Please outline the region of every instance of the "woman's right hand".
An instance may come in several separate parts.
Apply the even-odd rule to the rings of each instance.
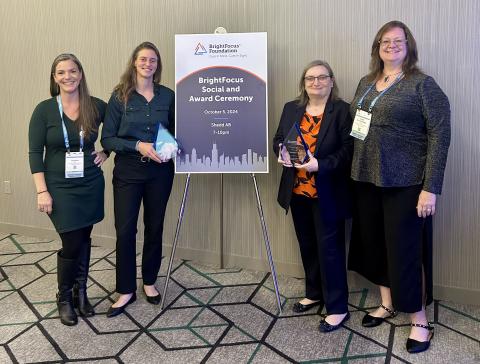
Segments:
[[[289,154],[285,147],[280,143],[279,146],[279,150],[278,163],[283,165],[285,167],[293,167],[292,163],[291,162]]]
[[[148,143],[139,141],[138,146],[138,150],[142,156],[143,156],[150,159],[156,161],[154,162],[160,163],[164,162],[164,161],[160,159],[153,146],[153,143]]]
[[[48,191],[45,191],[37,195],[37,207],[40,212],[44,212],[48,214],[49,216],[52,212],[53,200],[51,196]]]

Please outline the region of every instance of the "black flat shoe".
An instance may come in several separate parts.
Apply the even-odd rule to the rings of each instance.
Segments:
[[[409,353],[419,353],[428,350],[430,346],[430,343],[434,335],[434,327],[430,325],[430,323],[427,325],[411,323],[410,326],[415,327],[420,327],[428,330],[429,332],[429,337],[427,341],[422,342],[409,338],[407,340],[406,344],[406,348]]]
[[[322,301],[318,301],[313,303],[305,305],[299,302],[297,302],[293,305],[292,310],[292,311],[296,313],[300,313],[305,312],[316,306],[318,306],[322,305]]]
[[[118,307],[115,307],[111,306],[108,310],[106,314],[107,317],[109,318],[114,317],[124,312],[125,308],[130,304],[136,301],[136,293],[133,293],[133,294],[129,300],[128,299],[127,303],[122,306]]]
[[[393,318],[397,315],[397,311],[390,309],[382,304],[379,306],[389,313],[389,316],[385,317],[386,318],[380,317],[375,317],[369,314],[365,315],[362,320],[362,326],[365,327],[372,328],[370,327],[375,327],[380,325],[388,318]]]
[[[348,311],[345,317],[344,317],[340,323],[336,325],[332,325],[330,324],[324,319],[321,320],[319,326],[319,331],[323,333],[326,333],[334,331],[340,328],[343,324],[344,323],[349,320],[350,316],[350,314]]]
[[[146,298],[147,302],[151,304],[156,305],[160,304],[161,300],[161,296],[162,295],[158,294],[155,296],[146,296]]]

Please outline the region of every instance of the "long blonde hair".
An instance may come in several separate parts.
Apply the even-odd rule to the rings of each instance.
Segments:
[[[143,42],[134,49],[128,62],[126,69],[122,75],[120,79],[120,83],[114,87],[114,92],[117,97],[122,103],[126,105],[131,94],[136,88],[137,78],[135,66],[135,62],[137,58],[140,51],[144,49],[149,49],[155,52],[157,59],[157,68],[154,74],[153,79],[154,84],[159,84],[161,79],[162,67],[161,59],[160,54],[157,48],[153,43],[149,42]]]
[[[74,62],[82,76],[78,86],[79,96],[79,116],[75,123],[78,129],[83,129],[85,137],[86,139],[98,130],[96,122],[99,116],[99,113],[95,104],[90,96],[88,89],[85,73],[81,64],[77,57],[74,54],[64,53],[57,56],[52,63],[50,77],[50,93],[52,97],[54,97],[60,94],[60,89],[54,78],[57,66],[60,62],[70,60]]]

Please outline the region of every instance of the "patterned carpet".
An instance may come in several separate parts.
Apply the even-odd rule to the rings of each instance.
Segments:
[[[60,323],[54,299],[56,291],[56,252],[60,246],[58,240],[48,241],[11,234],[0,234],[0,363],[56,363],[67,362],[101,363],[397,363],[480,363],[480,307],[437,301],[429,309],[429,317],[435,321],[435,335],[429,352],[416,355],[409,355],[404,347],[409,330],[407,316],[402,314],[377,328],[365,329],[359,324],[365,312],[379,303],[377,293],[360,288],[351,290],[349,299],[351,318],[342,329],[325,335],[318,332],[319,312],[294,314],[290,308],[303,293],[303,280],[279,276],[284,310],[278,317],[270,274],[239,269],[217,269],[186,261],[175,261],[165,311],[147,303],[139,288],[137,301],[128,308],[126,314],[108,320],[104,314],[115,298],[115,250],[94,246],[92,251],[89,294],[98,314],[89,319],[80,319],[78,326],[68,327]],[[156,286],[162,290],[166,265],[165,261]]]

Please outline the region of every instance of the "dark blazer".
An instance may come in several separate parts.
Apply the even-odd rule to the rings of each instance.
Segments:
[[[350,216],[350,172],[353,149],[353,139],[350,135],[352,125],[352,121],[349,110],[349,104],[341,100],[333,101],[329,100],[326,105],[321,123],[314,155],[318,162],[318,171],[315,175],[315,180],[320,209],[323,218],[330,221],[345,218]],[[288,134],[295,122],[301,121],[305,111],[305,106],[299,106],[295,100],[285,104],[277,131],[273,140],[273,149],[278,158],[279,146]],[[279,188],[277,202],[288,212],[295,180],[295,168],[284,166]]]

